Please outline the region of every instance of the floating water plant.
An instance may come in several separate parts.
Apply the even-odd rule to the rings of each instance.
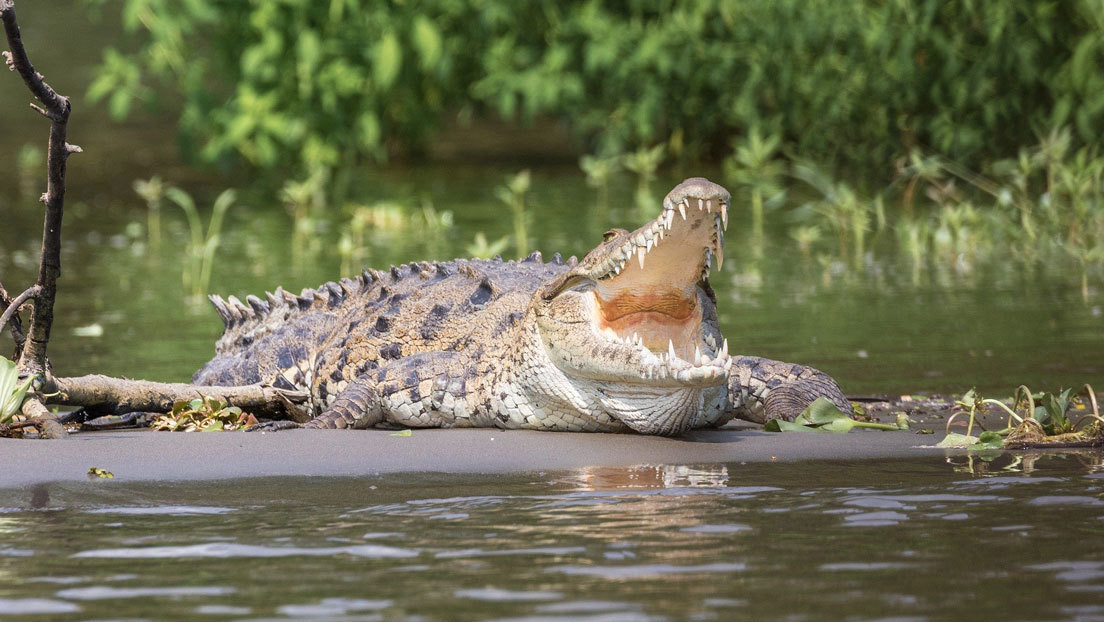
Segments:
[[[947,420],[948,432],[955,419],[965,415],[968,419],[966,434],[949,434],[936,446],[952,448],[965,448],[973,450],[1006,448],[1019,449],[1031,447],[1083,447],[1104,445],[1104,419],[1100,415],[1095,393],[1091,385],[1086,384],[1077,392],[1070,388],[1058,393],[1041,392],[1033,393],[1025,384],[1017,388],[1010,407],[1000,400],[984,398],[972,389],[954,403],[961,410]],[[976,420],[977,412],[985,405],[995,406],[1007,414],[1006,428],[996,431],[985,431],[978,437],[972,436],[973,426],[982,424]],[[1084,404],[1091,404],[1091,412],[1074,422],[1067,414],[1071,408],[1085,408]],[[1084,393],[1086,401],[1076,406],[1071,399]],[[1025,413],[1018,413],[1021,407]],[[1083,422],[1090,422],[1082,428]]]
[[[801,432],[818,430],[839,433],[845,433],[856,428],[861,428],[887,431],[908,430],[908,419],[899,417],[896,424],[885,424],[855,420],[843,412],[826,398],[820,397],[815,400],[807,407],[791,422],[778,419],[773,419],[765,424],[764,430],[770,432]]]
[[[258,423],[252,414],[246,413],[236,406],[230,406],[225,402],[213,397],[204,397],[186,401],[176,401],[170,413],[158,416],[149,426],[154,430],[193,432],[197,431],[208,432],[241,429]]]

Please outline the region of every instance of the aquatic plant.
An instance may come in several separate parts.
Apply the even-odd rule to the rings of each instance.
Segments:
[[[733,152],[724,162],[725,177],[734,183],[737,188],[746,191],[752,208],[752,239],[761,242],[763,237],[765,199],[769,199],[774,206],[781,203],[786,192],[781,183],[786,171],[786,162],[779,157],[780,137],[774,134],[762,136],[757,125],[743,138],[733,142]]]
[[[161,238],[161,210],[162,200],[165,195],[166,188],[162,180],[158,175],[146,180],[134,180],[132,189],[147,203],[147,235],[150,245],[159,245]]]
[[[505,184],[495,189],[495,196],[508,207],[511,213],[514,235],[515,249],[519,257],[529,254],[528,229],[528,215],[526,211],[526,197],[531,185],[531,175],[529,170],[525,169],[508,178]]]
[[[238,430],[258,423],[252,414],[246,413],[236,406],[230,406],[225,402],[213,397],[203,397],[187,401],[180,400],[174,403],[171,412],[156,417],[149,427],[154,430],[167,431],[204,432]]]
[[[622,168],[622,156],[601,157],[590,155],[582,155],[579,161],[579,166],[586,176],[586,181],[589,186],[599,189],[599,204],[604,205],[608,204],[610,178]]]
[[[189,242],[185,245],[182,278],[184,287],[192,295],[198,298],[208,292],[215,255],[220,243],[220,234],[225,214],[235,201],[236,193],[231,189],[225,190],[216,197],[212,207],[212,213],[205,233],[195,202],[187,192],[175,187],[170,187],[165,190],[165,195],[185,212],[189,233]]]
[[[778,419],[772,419],[765,424],[764,430],[768,432],[801,432],[818,430],[827,432],[844,433],[856,428],[861,428],[888,431],[909,430],[909,421],[907,417],[898,417],[896,424],[884,424],[873,422],[856,420],[842,411],[826,398],[820,397],[815,400],[808,406],[791,422]]]
[[[661,143],[652,147],[643,147],[622,157],[623,166],[637,176],[637,184],[634,197],[636,206],[643,213],[648,213],[653,210],[657,200],[652,196],[651,185],[656,176],[656,172],[666,157],[666,145]]]
[[[319,223],[320,213],[326,202],[325,182],[328,178],[328,170],[317,166],[308,176],[301,180],[288,180],[279,191],[279,197],[292,219],[292,259],[297,265],[308,254],[316,254],[320,247],[317,234]]]
[[[985,398],[972,388],[954,403],[957,410],[947,421],[948,436],[937,445],[943,447],[963,447],[974,450],[1008,447],[1104,445],[1104,420],[1101,416],[1092,385],[1084,384],[1076,394],[1071,387],[1057,393],[1044,392],[1034,393],[1023,384],[1017,388],[1009,406],[1000,400]],[[1008,415],[1005,428],[998,430],[985,430],[978,438],[972,435],[973,426],[982,426],[976,419],[978,411],[986,405],[994,406]],[[961,416],[966,416],[968,420],[966,434],[950,434],[949,430],[954,421]],[[1076,421],[1071,420],[1068,415],[1071,409],[1084,410],[1091,404],[1091,411]],[[1084,400],[1076,403],[1072,398],[1085,394]],[[1092,424],[1081,430],[1081,423],[1089,420]]]
[[[501,254],[508,246],[510,242],[509,236],[504,236],[492,242],[488,242],[486,235],[482,232],[476,232],[473,243],[466,246],[466,253],[472,257],[487,259]]]
[[[19,383],[18,370],[16,363],[4,357],[0,357],[0,424],[5,423],[14,415],[20,412],[25,398],[35,377],[30,377]]]

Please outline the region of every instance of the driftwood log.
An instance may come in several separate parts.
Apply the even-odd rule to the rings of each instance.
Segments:
[[[47,187],[41,198],[45,211],[39,272],[36,283],[12,298],[0,283],[0,335],[8,328],[13,339],[20,380],[34,378],[31,391],[21,407],[26,421],[5,427],[36,427],[43,438],[63,438],[68,434],[46,404],[82,406],[100,411],[122,413],[139,411],[168,412],[174,402],[204,396],[215,397],[260,416],[301,420],[306,416],[302,405],[307,401],[307,394],[258,385],[230,387],[213,387],[147,382],[93,375],[75,378],[53,378],[47,354],[58,282],[61,272],[60,254],[67,160],[69,156],[82,151],[80,147],[66,142],[71,107],[69,99],[55,91],[35,69],[26,52],[16,18],[14,0],[0,0],[0,15],[9,50],[3,52],[8,70],[17,73],[38,103],[29,106],[50,121],[47,156]],[[26,331],[20,314],[23,305],[31,307]]]

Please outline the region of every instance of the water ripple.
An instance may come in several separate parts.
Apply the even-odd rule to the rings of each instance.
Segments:
[[[523,590],[519,591],[496,588],[477,588],[473,589],[459,589],[454,591],[454,597],[495,602],[516,602],[558,600],[563,598],[563,592],[538,590]]]
[[[274,547],[219,542],[192,545],[103,549],[95,549],[76,553],[71,557],[84,558],[147,559],[172,558],[269,558],[299,556],[331,556],[341,554],[370,558],[407,558],[416,556],[420,553],[413,550],[377,545],[355,545],[339,547],[318,547],[314,548],[294,547]]]
[[[114,507],[99,508],[86,510],[88,514],[149,515],[171,515],[176,516],[199,515],[221,515],[237,511],[236,508],[209,506],[120,506]]]
[[[709,564],[683,566],[668,564],[648,564],[625,566],[600,566],[566,565],[547,568],[546,572],[580,576],[591,576],[609,579],[627,579],[651,577],[676,574],[713,573],[720,573],[741,572],[747,570],[747,564],[735,562],[721,562]]]
[[[12,599],[0,598],[0,612],[5,615],[23,615],[72,613],[80,611],[80,607],[72,603],[57,600],[42,598],[18,598]]]
[[[375,611],[391,607],[394,601],[389,600],[375,600],[340,598],[325,598],[317,603],[309,604],[295,604],[283,605],[277,608],[277,612],[283,615],[298,618],[310,618],[342,616],[352,612]]]
[[[118,588],[102,586],[91,586],[89,587],[64,589],[56,593],[57,597],[75,600],[95,600],[154,597],[213,596],[227,595],[236,592],[236,588],[221,586],[195,586]]]
[[[1062,495],[1055,495],[1053,496],[1043,496],[1037,497],[1028,501],[1029,505],[1043,506],[1058,505],[1097,506],[1104,506],[1104,502],[1097,498],[1088,496],[1072,495],[1060,496]]]

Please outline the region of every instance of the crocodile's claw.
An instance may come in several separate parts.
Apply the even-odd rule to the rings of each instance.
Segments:
[[[302,424],[288,420],[273,420],[260,423],[249,427],[244,430],[247,432],[273,432],[285,430],[298,429],[303,428]]]

